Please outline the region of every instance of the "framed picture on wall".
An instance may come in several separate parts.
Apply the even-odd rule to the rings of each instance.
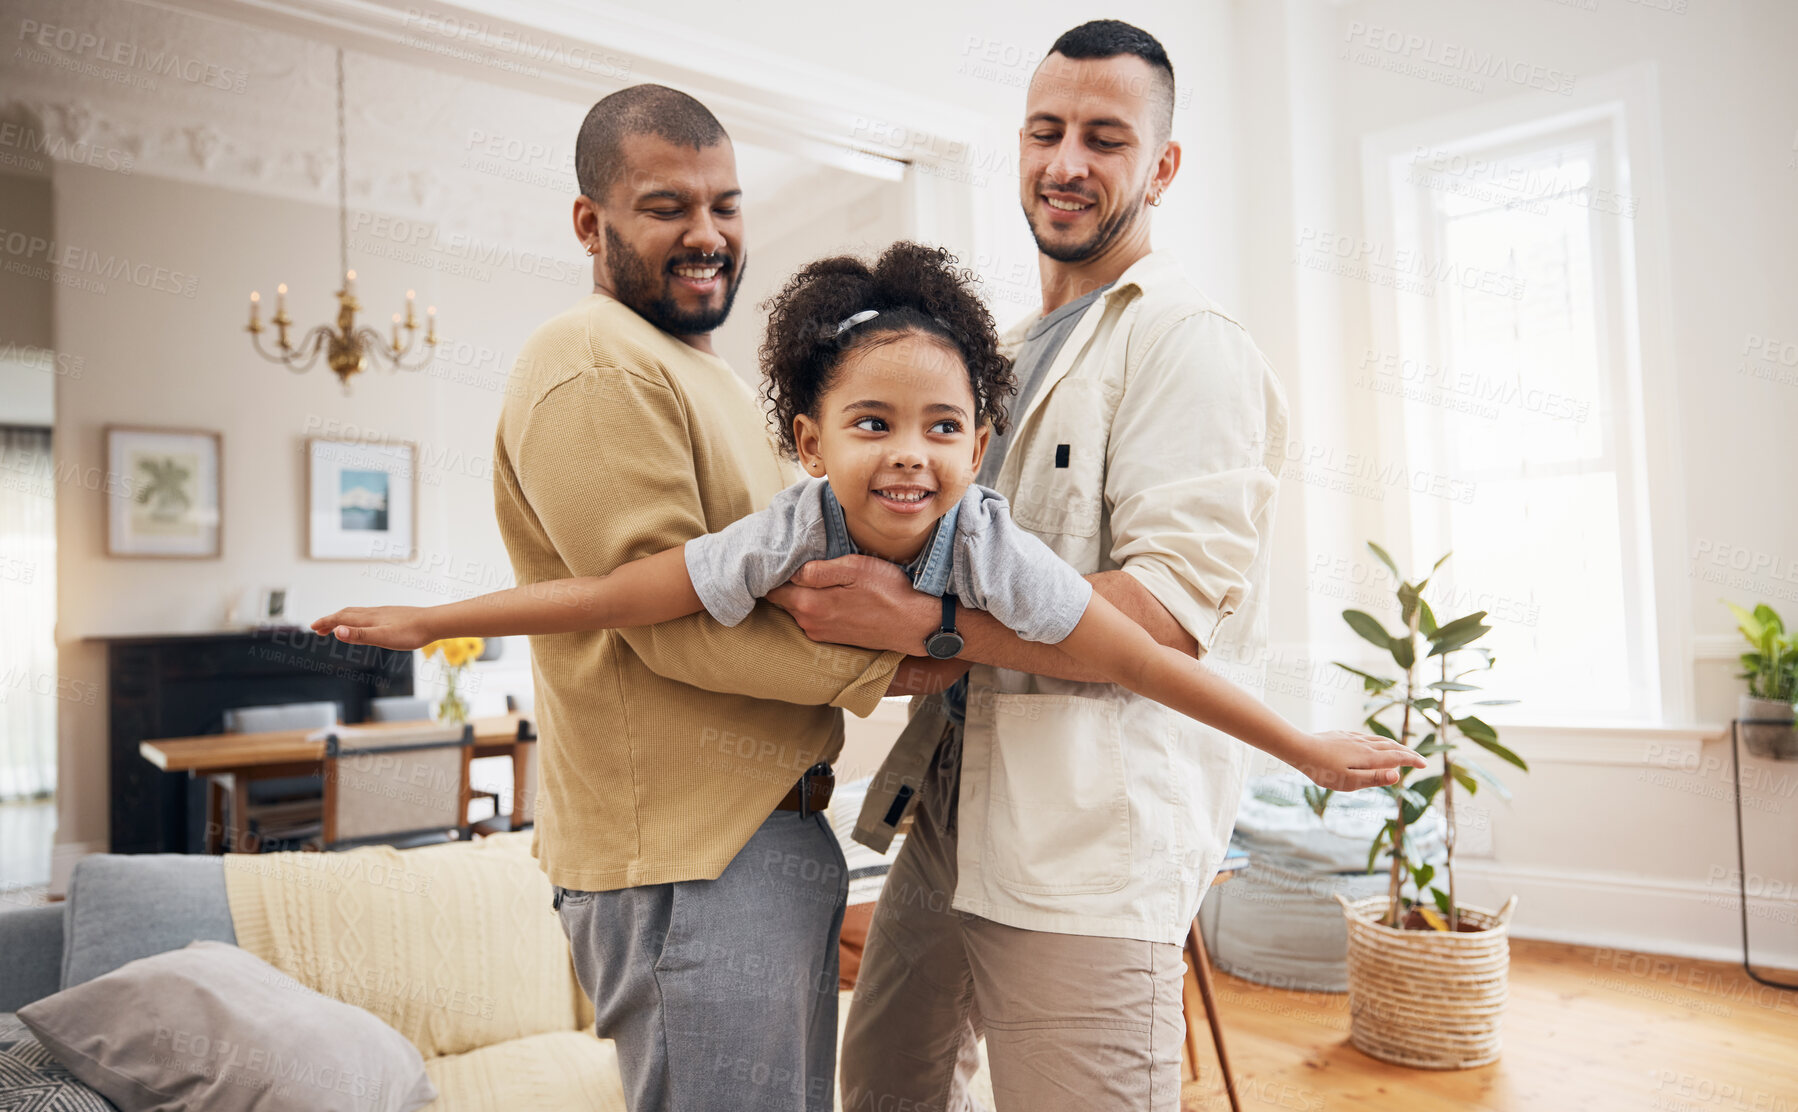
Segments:
[[[414,557],[416,529],[416,445],[402,441],[362,442],[308,438],[305,445],[308,464],[308,553],[311,558],[404,561]]]
[[[107,555],[122,557],[218,558],[222,550],[221,483],[222,435],[217,431],[118,425],[104,427],[107,456]]]

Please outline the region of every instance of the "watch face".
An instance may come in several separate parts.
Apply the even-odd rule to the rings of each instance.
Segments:
[[[928,654],[935,659],[949,659],[958,654],[963,648],[963,639],[958,633],[939,630],[927,639],[925,645]]]

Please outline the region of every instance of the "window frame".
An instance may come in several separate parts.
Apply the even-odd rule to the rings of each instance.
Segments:
[[[1363,207],[1368,241],[1392,251],[1422,246],[1410,230],[1434,224],[1420,207],[1427,188],[1407,181],[1417,150],[1488,155],[1591,136],[1610,156],[1592,182],[1637,202],[1633,216],[1592,214],[1598,259],[1615,259],[1614,272],[1596,280],[1596,297],[1616,300],[1600,310],[1600,345],[1612,349],[1615,438],[1613,451],[1622,513],[1620,523],[1638,581],[1626,592],[1626,604],[1639,605],[1642,625],[1630,654],[1647,664],[1641,712],[1615,721],[1647,725],[1691,723],[1694,706],[1694,654],[1690,581],[1675,570],[1685,566],[1684,488],[1672,346],[1656,66],[1646,63],[1583,82],[1571,97],[1521,96],[1367,135],[1362,142]],[[1420,341],[1416,317],[1429,316],[1434,334],[1442,309],[1408,314],[1394,290],[1375,285],[1370,294],[1370,336],[1379,351],[1440,353],[1435,334]],[[1408,467],[1427,466],[1428,453],[1401,397],[1379,395],[1374,402],[1379,443],[1402,445]],[[1408,497],[1382,502],[1382,531],[1410,546],[1424,541]],[[1596,718],[1531,711],[1526,703],[1514,708],[1493,708],[1492,720],[1517,725],[1593,724]]]

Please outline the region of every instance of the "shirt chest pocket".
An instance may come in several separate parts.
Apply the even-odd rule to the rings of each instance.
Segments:
[[[1055,384],[1033,420],[1033,426],[1011,450],[1020,453],[1017,490],[1010,500],[1013,519],[1031,532],[1090,538],[1098,533],[1104,506],[1105,461],[1111,414],[1103,393],[1095,383],[1078,379],[1065,379]]]

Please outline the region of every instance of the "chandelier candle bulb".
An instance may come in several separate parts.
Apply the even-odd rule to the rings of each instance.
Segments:
[[[344,51],[336,50],[337,156],[339,273],[343,274],[334,323],[308,328],[296,348],[290,341],[289,329],[293,322],[285,307],[286,284],[278,285],[274,323],[278,335],[275,351],[264,347],[260,338],[259,293],[252,290],[249,330],[252,334],[252,345],[263,358],[282,364],[295,373],[304,373],[322,356],[348,395],[351,378],[367,369],[371,356],[397,370],[418,370],[430,363],[435,351],[426,349],[415,362],[406,362],[416,331],[416,290],[407,289],[403,314],[393,313],[391,343],[384,346],[378,327],[358,326],[357,313],[362,307],[356,296],[356,271],[349,267],[348,169],[344,85]],[[435,331],[435,307],[430,307],[430,334],[424,339],[431,350],[439,343]]]

